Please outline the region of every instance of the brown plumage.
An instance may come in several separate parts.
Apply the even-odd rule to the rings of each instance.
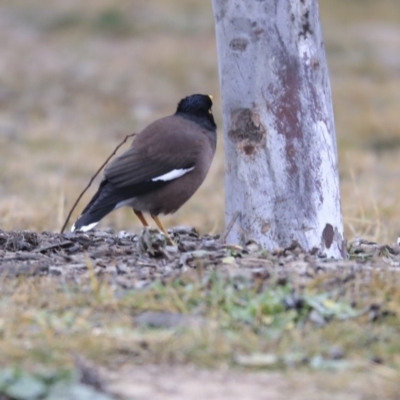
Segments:
[[[128,150],[108,164],[104,172],[104,177],[97,192],[89,203],[73,226],[72,231],[78,230],[85,231],[92,229],[103,217],[112,211],[123,206],[131,206],[143,225],[148,225],[142,213],[147,211],[153,217],[160,229],[166,232],[157,216],[161,214],[169,214],[178,210],[195,192],[204,180],[207,174],[215,152],[216,144],[216,127],[211,110],[212,106],[212,99],[208,96],[197,94],[182,99],[179,103],[175,114],[155,121],[138,134]]]

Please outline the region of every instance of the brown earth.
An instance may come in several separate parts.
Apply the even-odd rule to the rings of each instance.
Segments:
[[[400,386],[383,374],[378,376],[372,372],[361,374],[353,374],[349,377],[348,373],[314,373],[312,378],[303,372],[295,372],[285,373],[274,371],[220,371],[199,369],[192,366],[178,367],[154,366],[126,368],[116,374],[115,383],[110,386],[110,390],[126,399],[149,400],[179,400],[183,399],[204,400],[326,400],[359,400],[398,399]]]

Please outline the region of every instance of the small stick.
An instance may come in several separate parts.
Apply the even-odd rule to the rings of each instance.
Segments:
[[[78,197],[70,211],[64,223],[60,233],[63,233],[67,225],[72,214],[82,197],[89,188],[93,182],[94,180],[109,161],[116,153],[121,146],[131,137],[134,137],[137,133],[127,134],[123,141],[119,143],[112,153],[100,167],[95,174],[90,180],[88,184],[81,193]]]
[[[221,238],[221,243],[224,244],[225,244],[226,240],[236,221],[241,214],[240,211],[237,211],[233,216],[226,229],[222,237]]]
[[[40,248],[34,250],[33,253],[43,253],[48,251],[49,250],[55,249],[60,247],[61,248],[71,247],[73,244],[73,242],[69,241],[63,241],[63,242],[56,244],[49,245],[44,247]]]

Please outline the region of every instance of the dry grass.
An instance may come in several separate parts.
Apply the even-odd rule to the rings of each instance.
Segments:
[[[248,398],[257,398],[261,382],[270,382],[265,389],[272,399],[290,398],[302,400],[307,398],[330,399],[397,399],[400,379],[399,332],[400,274],[389,269],[387,261],[374,257],[360,269],[357,262],[347,261],[346,267],[318,260],[310,261],[328,269],[314,276],[302,272],[300,257],[282,267],[259,254],[259,268],[238,270],[237,265],[254,259],[255,255],[239,257],[232,264],[218,265],[217,272],[188,270],[169,284],[157,283],[143,290],[121,289],[111,276],[96,275],[88,258],[89,270],[69,281],[55,277],[1,278],[2,300],[0,304],[0,369],[14,364],[30,371],[74,368],[76,355],[103,367],[113,383],[112,390],[131,399],[143,384],[144,376],[152,376],[145,383],[147,390],[143,399],[160,398],[161,393],[172,394],[161,382],[167,379],[176,399],[185,398],[184,392],[196,393],[204,372],[178,366],[193,364],[218,370],[208,383],[221,398],[227,383],[235,398],[246,387]],[[184,324],[170,325],[161,322],[158,329],[152,329],[137,319],[150,311],[180,316],[185,319]],[[295,298],[304,300],[296,306],[287,306]],[[271,275],[261,273],[264,263]],[[264,372],[250,375],[242,370]],[[147,365],[160,365],[155,370]]]
[[[1,228],[9,229],[57,230],[76,196],[105,157],[125,134],[138,130],[154,119],[173,111],[177,101],[186,94],[197,92],[213,93],[216,98],[215,115],[221,127],[220,105],[211,4],[193,1],[142,1],[114,3],[104,0],[84,5],[80,2],[42,2],[40,7],[24,0],[1,2],[0,33],[4,39],[2,47],[0,89],[0,177],[1,187],[0,214]],[[343,1],[323,0],[320,5],[331,73],[339,148],[343,211],[348,239],[358,235],[382,241],[393,241],[397,237],[400,212],[398,182],[400,172],[397,161],[400,145],[399,99],[396,75],[399,71],[400,31],[398,26],[399,5],[393,1]],[[179,212],[166,220],[167,225],[184,224],[195,225],[203,231],[220,231],[223,226],[223,154],[221,137],[218,153],[207,181],[192,200]],[[132,229],[139,225],[129,210],[121,210],[106,218],[101,225]]]
[[[126,2],[114,7],[112,2],[98,2],[81,10],[77,4],[60,7],[49,1],[46,9],[30,7],[29,3],[17,2],[1,5],[0,30],[7,39],[0,67],[6,72],[1,78],[3,111],[0,117],[0,126],[2,130],[0,172],[2,193],[0,207],[1,226],[5,229],[60,229],[60,221],[85,183],[105,157],[125,134],[139,130],[154,119],[174,111],[177,101],[185,95],[195,92],[218,93],[215,49],[212,34],[212,19],[206,18],[210,10],[199,8],[194,1],[180,8],[173,2],[166,2],[162,5],[169,8],[171,15],[160,10],[158,2],[135,2],[134,8]],[[215,162],[208,181],[195,199],[179,214],[170,218],[168,224],[177,224],[183,221],[209,231],[221,228],[223,200],[221,189],[223,178],[223,162],[221,156]],[[121,212],[110,216],[103,224],[123,228],[130,228],[137,223],[131,212]],[[131,29],[121,32],[118,27],[129,18]],[[188,23],[195,14],[199,26]],[[198,53],[205,54],[199,62]],[[220,114],[217,105],[216,115]]]

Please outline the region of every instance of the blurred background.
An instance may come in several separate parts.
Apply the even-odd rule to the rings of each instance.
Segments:
[[[176,215],[165,218],[166,227],[181,224],[194,225],[202,232],[221,232],[224,222],[224,173],[221,113],[213,19],[211,1],[185,0],[98,0],[91,2],[72,0],[0,0],[0,228],[6,230],[28,229],[39,230],[59,230],[73,202],[97,169],[126,134],[138,131],[154,119],[173,113],[179,99],[189,94],[200,92],[214,95],[214,114],[220,129],[218,154],[206,181],[194,197]],[[343,215],[348,239],[358,236],[380,241],[395,241],[400,231],[400,0],[320,0],[320,10],[331,77],[339,152]],[[112,226],[117,229],[137,230],[140,225],[129,209],[113,213],[103,220],[100,227]],[[85,196],[75,212],[76,217],[97,188],[99,178]]]

